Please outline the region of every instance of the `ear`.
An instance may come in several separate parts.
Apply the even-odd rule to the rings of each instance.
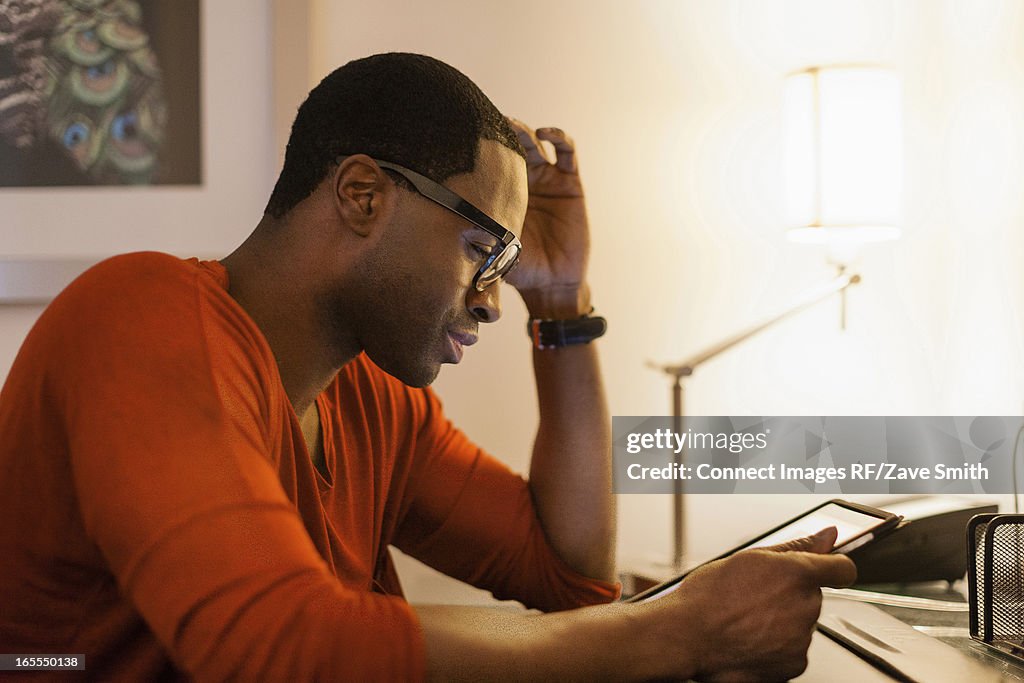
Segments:
[[[333,191],[332,195],[335,209],[352,231],[364,237],[369,235],[378,224],[389,215],[393,209],[395,194],[395,186],[380,167],[368,155],[356,154],[345,158],[335,171],[333,178]]]

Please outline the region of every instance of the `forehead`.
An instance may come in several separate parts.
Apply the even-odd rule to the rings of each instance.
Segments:
[[[477,164],[472,172],[458,175],[448,179],[444,184],[520,237],[527,207],[528,197],[527,175],[525,161],[520,155],[497,142],[489,140],[481,140],[478,149]]]

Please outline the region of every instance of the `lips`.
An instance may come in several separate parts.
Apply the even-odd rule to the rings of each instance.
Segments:
[[[476,343],[478,338],[474,333],[458,331],[449,331],[448,336],[451,348],[451,353],[449,362],[455,363],[459,363],[463,356],[463,347],[472,345]]]

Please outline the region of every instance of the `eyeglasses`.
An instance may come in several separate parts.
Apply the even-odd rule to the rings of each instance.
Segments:
[[[499,240],[499,244],[492,250],[474,278],[474,285],[477,291],[483,291],[492,284],[505,277],[517,264],[522,248],[520,240],[510,231],[462,197],[440,184],[416,172],[394,163],[373,159],[381,168],[393,171],[409,181],[420,195],[451,211],[495,237]],[[348,157],[340,157],[338,163]]]

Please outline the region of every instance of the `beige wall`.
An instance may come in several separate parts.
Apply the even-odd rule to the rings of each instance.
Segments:
[[[314,0],[310,46],[311,83],[348,59],[388,50],[424,52],[452,63],[477,81],[503,111],[533,124],[565,127],[578,141],[594,234],[592,275],[595,305],[611,322],[602,349],[613,414],[663,414],[668,411],[668,382],[644,366],[647,360],[677,361],[785,305],[832,274],[822,252],[786,243],[781,228],[779,153],[781,77],[808,65],[853,62],[889,63],[901,72],[906,90],[906,182],[904,239],[866,252],[857,266],[865,281],[849,294],[849,330],[839,333],[834,302],[812,311],[703,366],[688,384],[688,411],[693,414],[1017,414],[1022,410],[1021,284],[1024,159],[1024,5],[1013,1],[645,0],[627,5],[607,0],[525,0],[513,4],[449,0],[427,3]],[[509,300],[504,316],[458,368],[445,369],[438,384],[448,412],[474,437],[518,468],[525,468],[535,414],[521,305]],[[747,499],[691,496],[689,528],[695,555],[705,555],[813,502],[808,496]],[[669,553],[667,497],[621,497],[620,554],[626,564]],[[478,399],[487,386],[502,388],[489,402]]]
[[[857,267],[865,279],[850,295],[849,330],[840,334],[833,303],[812,311],[705,365],[688,384],[688,412],[699,414],[1020,414],[1023,405],[1020,310],[1024,166],[1024,4],[1006,1],[922,0],[848,2],[837,0],[644,0],[626,5],[608,0],[522,0],[515,4],[453,0],[424,3],[385,0],[369,5],[343,0],[276,2],[277,22],[288,38],[273,109],[250,90],[270,93],[269,41],[247,40],[260,26],[223,34],[218,48],[205,51],[212,73],[203,86],[212,105],[205,116],[213,147],[206,161],[217,172],[205,193],[165,191],[159,212],[131,197],[119,213],[81,224],[49,205],[49,196],[0,191],[0,244],[5,254],[54,249],[31,234],[36,225],[64,225],[59,247],[70,253],[106,253],[140,247],[223,253],[255,223],[273,176],[265,170],[301,94],[331,69],[349,59],[387,50],[421,51],[446,60],[474,78],[503,111],[536,125],[559,125],[578,141],[594,234],[592,277],[595,304],[611,325],[601,344],[613,414],[664,414],[668,409],[668,383],[644,362],[678,360],[781,307],[832,274],[821,252],[787,244],[780,228],[779,128],[780,80],[786,72],[813,64],[880,62],[896,66],[906,82],[906,185],[904,239],[866,252]],[[470,435],[518,469],[525,469],[536,418],[522,305],[506,290],[504,320],[486,331],[459,368],[446,368],[437,386],[451,415]],[[810,497],[705,497],[690,497],[690,532],[694,555],[706,555],[813,502]],[[668,498],[622,496],[620,554],[627,564],[668,555]],[[4,372],[37,309],[0,307],[0,372]],[[406,565],[406,584],[414,600],[477,599]],[[203,3],[213,22],[268,21],[240,0]],[[166,221],[170,236],[139,238],[130,227]],[[232,141],[241,134],[249,141],[241,157]]]

